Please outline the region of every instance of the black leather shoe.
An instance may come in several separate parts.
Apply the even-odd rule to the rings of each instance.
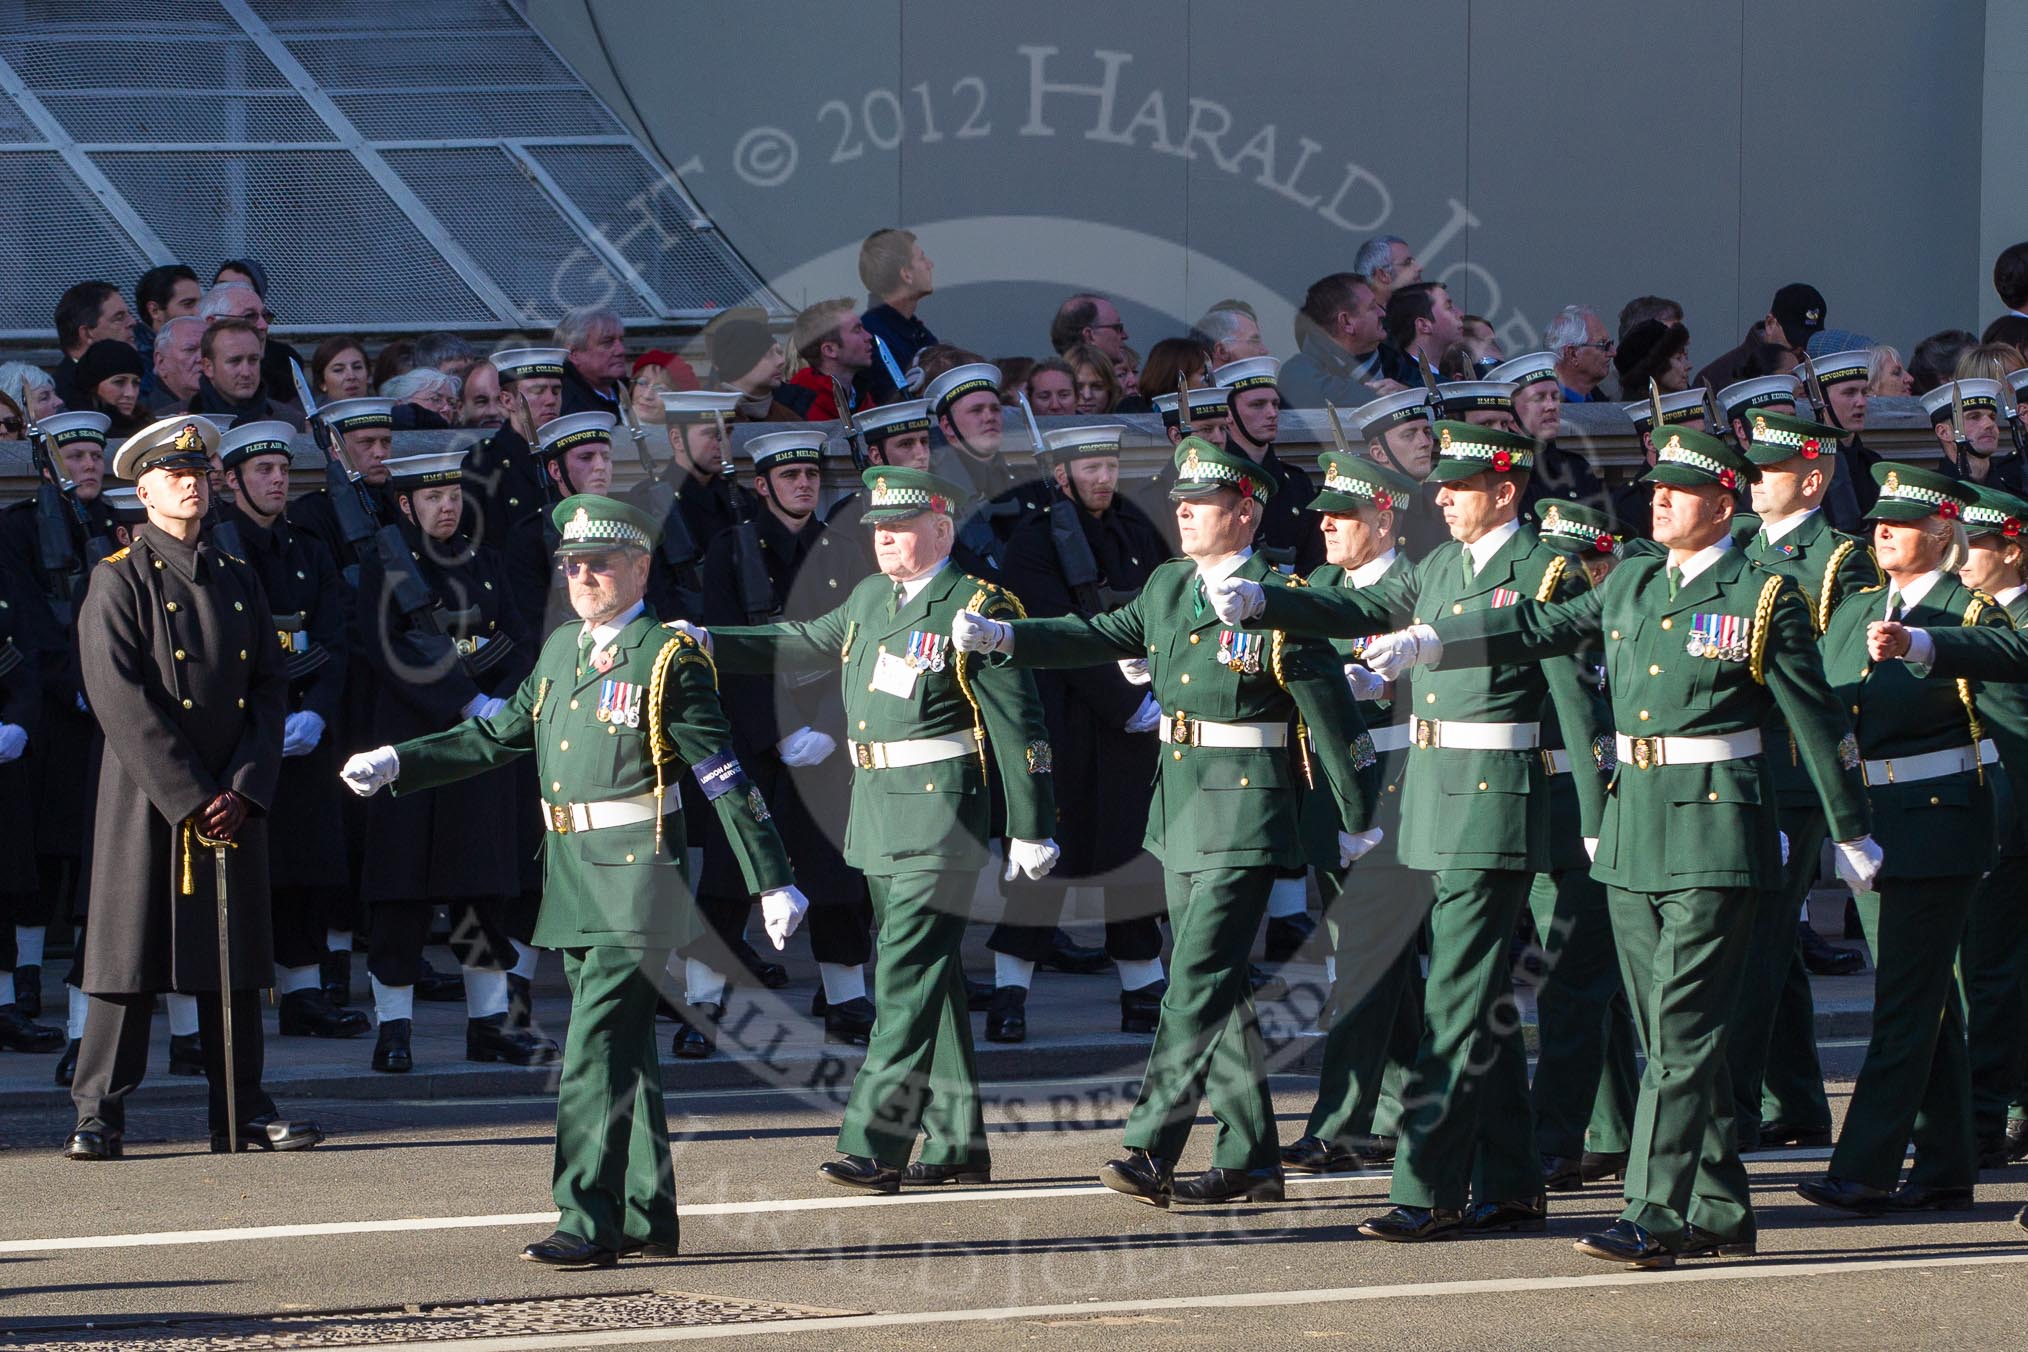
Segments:
[[[871,1158],[847,1154],[839,1160],[822,1162],[819,1166],[819,1173],[828,1181],[844,1186],[886,1195],[898,1194],[905,1174],[903,1168],[884,1165]]]
[[[198,1077],[206,1075],[201,1036],[194,1033],[183,1035],[171,1035],[169,1049],[169,1071],[172,1075]]]
[[[1250,994],[1256,1001],[1278,999],[1286,996],[1288,990],[1286,982],[1282,977],[1256,966],[1249,965],[1247,975]]]
[[[780,989],[788,984],[788,972],[783,964],[766,959],[748,942],[742,938],[735,941],[731,948],[732,953],[752,976],[764,987],[771,990]]]
[[[1547,1229],[1547,1204],[1546,1195],[1532,1198],[1483,1203],[1471,1207],[1466,1212],[1463,1227],[1466,1232],[1473,1234],[1543,1232]]]
[[[461,1001],[465,998],[465,986],[461,970],[447,973],[437,971],[425,960],[422,964],[422,970],[413,986],[415,999],[432,1002],[444,1002]]]
[[[509,972],[506,977],[509,993],[508,1026],[524,1032],[534,1033],[533,997],[532,980]]]
[[[2013,1162],[2028,1158],[2028,1118],[2008,1118],[2005,1130],[2008,1161]]]
[[[1832,1134],[1829,1126],[1811,1127],[1777,1121],[1761,1123],[1759,1137],[1759,1149],[1792,1147],[1797,1148],[1829,1148],[1832,1143]]]
[[[1680,1258],[1748,1257],[1757,1253],[1757,1242],[1754,1236],[1727,1238],[1705,1230],[1695,1225],[1688,1225],[1685,1230],[1681,1247],[1676,1254]]]
[[[1365,1167],[1374,1168],[1390,1165],[1396,1157],[1398,1142],[1395,1136],[1371,1136],[1350,1147]]]
[[[408,1019],[384,1020],[380,1025],[371,1063],[372,1070],[387,1073],[408,1073],[413,1067],[411,1044],[412,1021]]]
[[[348,1007],[351,1002],[351,976],[352,954],[349,950],[343,951],[327,950],[320,960],[320,986],[329,1003],[341,1008]]]
[[[120,1158],[123,1153],[123,1134],[116,1131],[79,1127],[67,1139],[63,1154],[68,1160],[83,1162],[98,1162]]]
[[[1449,1238],[1463,1232],[1464,1214],[1458,1209],[1397,1206],[1389,1212],[1359,1223],[1359,1232],[1371,1238],[1392,1242],[1413,1243]]]
[[[1581,1159],[1554,1155],[1543,1155],[1541,1159],[1545,1190],[1552,1192],[1563,1192],[1581,1189],[1584,1181]]]
[[[1196,1176],[1172,1181],[1171,1196],[1174,1201],[1191,1203],[1260,1202],[1280,1202],[1286,1199],[1284,1176],[1279,1166],[1249,1170],[1215,1167]]]
[[[619,1253],[566,1233],[559,1231],[546,1238],[526,1246],[519,1255],[521,1259],[553,1266],[575,1268],[610,1268],[617,1264]]]
[[[672,1054],[680,1059],[707,1059],[714,1049],[716,1028],[723,1012],[723,1005],[716,1002],[700,1001],[690,1007],[691,1013],[684,1018],[672,1041]]]
[[[1121,1033],[1151,1035],[1158,1029],[1161,1003],[1168,987],[1167,979],[1159,979],[1149,985],[1120,993]]]
[[[1271,917],[1267,920],[1264,947],[1264,956],[1267,962],[1274,964],[1286,963],[1294,958],[1317,929],[1317,921],[1305,911],[1287,916]]]
[[[321,1143],[325,1138],[321,1130],[312,1123],[290,1122],[275,1116],[264,1116],[247,1121],[238,1129],[241,1148],[277,1152],[285,1152],[309,1149]],[[214,1132],[211,1137],[211,1153],[228,1153],[226,1137],[223,1132]]]
[[[363,1011],[338,1008],[331,1003],[321,988],[310,988],[281,995],[279,1003],[279,1031],[282,1036],[304,1036],[338,1039],[360,1037],[370,1031],[370,1022]]]
[[[1172,1197],[1174,1162],[1151,1154],[1140,1148],[1129,1148],[1126,1157],[1108,1162],[1100,1171],[1099,1179],[1108,1188],[1161,1209],[1168,1208]]]
[[[678,1243],[673,1242],[667,1243],[630,1239],[617,1251],[621,1256],[651,1259],[673,1259],[681,1256]]]
[[[953,1164],[934,1164],[915,1162],[906,1166],[902,1176],[902,1183],[911,1186],[939,1185],[949,1183],[977,1185],[991,1183],[990,1164],[957,1163]]]
[[[1977,1144],[1977,1169],[1981,1171],[2003,1169],[2009,1164],[2008,1145],[2003,1135],[1980,1140]]]
[[[1829,976],[1851,975],[1865,970],[1864,956],[1858,950],[1830,944],[1807,922],[1798,921],[1799,945],[1805,967],[1811,974]]]
[[[467,1020],[466,1060],[480,1063],[501,1062],[514,1065],[548,1065],[559,1058],[561,1052],[552,1040],[510,1026],[508,1012]]]
[[[1854,1182],[1827,1174],[1821,1179],[1807,1181],[1796,1186],[1797,1193],[1816,1205],[1864,1216],[1876,1216],[1888,1211],[1893,1194],[1886,1190]]]
[[[1066,932],[1059,928],[1053,930],[1049,949],[1037,964],[1041,969],[1075,975],[1095,975],[1113,971],[1114,963],[1103,947],[1087,947],[1076,944]]]
[[[15,1004],[23,1016],[32,1020],[40,1017],[43,1011],[42,986],[42,969],[40,965],[24,965],[15,967],[14,973],[16,997]]]
[[[826,1042],[832,1044],[862,1046],[868,1045],[876,1016],[875,1008],[870,999],[861,996],[833,1005],[826,1004],[823,1014]]]
[[[1966,1211],[1974,1208],[1974,1191],[1972,1187],[1934,1187],[1906,1181],[1887,1198],[1887,1210],[1894,1212],[1937,1211]]]
[[[1612,1179],[1624,1179],[1629,1156],[1627,1152],[1601,1152],[1585,1151],[1582,1157],[1580,1168],[1583,1181],[1587,1184]]]
[[[1280,1150],[1283,1169],[1289,1173],[1312,1175],[1357,1172],[1362,1168],[1359,1159],[1351,1150],[1313,1135],[1306,1135]]]
[[[1674,1267],[1678,1254],[1636,1223],[1622,1219],[1614,1222],[1606,1231],[1586,1235],[1574,1243],[1575,1250],[1588,1256],[1620,1263],[1632,1269],[1657,1270]]]
[[[63,1046],[66,1040],[63,1030],[34,1022],[21,1011],[18,1004],[0,1006],[0,1049],[28,1053],[44,1053],[57,1050]]]
[[[56,1085],[67,1088],[73,1086],[81,1044],[81,1040],[71,1040],[56,1065],[53,1079]]]
[[[965,975],[964,980],[968,1011],[974,1013],[984,1012],[990,1008],[996,988],[990,983]]]
[[[995,990],[986,1017],[985,1036],[988,1041],[999,1043],[1020,1043],[1025,1041],[1027,1033],[1025,1002],[1028,991],[1023,987],[1003,987]]]

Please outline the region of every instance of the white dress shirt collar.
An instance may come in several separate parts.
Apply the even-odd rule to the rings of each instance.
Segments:
[[[1464,547],[1473,562],[1474,573],[1482,572],[1497,552],[1520,531],[1520,522],[1516,519],[1494,528]]]
[[[1670,562],[1678,569],[1680,576],[1679,586],[1684,585],[1717,563],[1724,554],[1734,548],[1734,541],[1728,533],[1715,542],[1678,561],[1672,555]]]
[[[1762,533],[1770,543],[1776,543],[1794,531],[1812,516],[1818,513],[1821,508],[1811,507],[1782,519],[1778,522],[1773,522],[1762,519]]]
[[[1366,563],[1346,572],[1346,580],[1356,589],[1365,588],[1379,581],[1396,560],[1398,551],[1394,549],[1389,549]]]

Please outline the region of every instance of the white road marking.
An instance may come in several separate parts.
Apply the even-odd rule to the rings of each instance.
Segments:
[[[1625,1271],[1587,1275],[1453,1281],[1038,1305],[821,1317],[728,1325],[599,1331],[458,1340],[457,1352],[536,1352],[540,1349],[612,1346],[780,1334],[806,1338],[823,1332],[976,1322],[1001,1322],[1043,1319],[1075,1320],[1153,1312],[1310,1306],[1396,1299],[1520,1294],[1571,1289],[1603,1289],[1684,1283],[1775,1280],[1786,1282],[1803,1277],[2028,1264],[2028,1249],[1977,1255],[1805,1263],[1744,1263],[1643,1273]],[[378,1345],[374,1352],[443,1352],[441,1341]]]
[[[487,1228],[554,1226],[558,1213],[544,1212],[348,1221],[104,1235],[0,1240],[0,1255],[11,1254],[196,1245],[335,1236]],[[986,1202],[1002,1204],[1050,1199],[1114,1195],[1105,1186],[1097,1184],[968,1188],[922,1188],[891,1195],[865,1194],[687,1204],[678,1207],[682,1219],[722,1216]],[[1391,1171],[1376,1170],[1353,1174],[1291,1175],[1290,1186],[1381,1183],[1391,1178]],[[1750,1161],[1822,1160],[1830,1157],[1827,1149],[1764,1151],[1749,1157]],[[1610,1199],[1614,1194],[1603,1191],[1585,1194],[1557,1194],[1572,1201]]]

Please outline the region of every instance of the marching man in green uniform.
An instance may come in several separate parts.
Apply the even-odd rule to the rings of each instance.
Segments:
[[[1875,890],[1858,891],[1858,908],[1876,964],[1872,1033],[1825,1177],[1798,1185],[1799,1194],[1818,1205],[1859,1214],[1970,1207],[1977,1173],[1965,1024],[1955,967],[1974,893],[1994,854],[1994,808],[1983,763],[1997,753],[2017,779],[2028,766],[2028,704],[2014,679],[1935,679],[1901,662],[1875,662],[1868,649],[1868,627],[1882,619],[1929,631],[1983,627],[2011,635],[2013,625],[1991,597],[1967,587],[1954,575],[1968,551],[1961,519],[1974,500],[1972,485],[1938,471],[1884,462],[1872,469],[1880,492],[1868,516],[1887,585],[1845,598],[1822,638],[1825,671],[1838,697],[1851,707],[1868,795],[1887,856]],[[1906,1182],[1895,1188],[1911,1140],[1915,1159]]]
[[[657,979],[671,951],[701,931],[686,883],[685,831],[672,781],[687,770],[712,804],[762,904],[770,936],[780,948],[806,910],[765,802],[734,756],[710,658],[692,639],[660,626],[643,602],[658,525],[631,504],[580,494],[555,505],[560,557],[580,624],[558,628],[545,643],[533,670],[498,712],[419,738],[352,756],[341,775],[362,797],[390,784],[399,796],[464,779],[534,752],[547,824],[545,888],[533,943],[562,950],[573,1001],[559,1087],[553,1195],[562,1215],[556,1233],[524,1249],[523,1259],[560,1266],[609,1267],[623,1254],[674,1255],[678,1223],[656,1042]]]
[[[1101,1182],[1147,1203],[1282,1200],[1284,1182],[1258,1027],[1247,984],[1247,961],[1277,870],[1301,865],[1299,816],[1301,786],[1321,768],[1340,814],[1337,859],[1342,868],[1372,848],[1375,758],[1335,653],[1325,644],[1221,628],[1204,595],[1211,580],[1236,576],[1280,590],[1287,585],[1251,545],[1276,481],[1261,464],[1190,435],[1176,448],[1175,514],[1185,558],[1157,567],[1133,601],[1100,615],[1009,621],[971,606],[952,617],[950,639],[961,653],[989,653],[1023,667],[1080,667],[1139,658],[1148,661],[1151,693],[1162,709],[1160,768],[1144,843],[1162,862],[1173,938],[1171,970],[1146,1074],[1126,1130],[1128,1156],[1104,1166]],[[1209,1172],[1178,1182],[1172,1175],[1206,1093],[1220,1126]]]
[[[1819,799],[1799,757],[1789,753],[1788,729],[1777,706],[1762,729],[1776,788],[1778,826],[1788,840],[1780,884],[1756,908],[1740,998],[1729,1035],[1729,1066],[1738,1106],[1734,1130],[1742,1148],[1829,1145],[1831,1118],[1815,1041],[1815,1011],[1807,972],[1797,943],[1799,915],[1816,875],[1827,828]],[[1820,635],[1841,601],[1880,580],[1867,543],[1834,530],[1822,504],[1838,471],[1839,430],[1765,407],[1741,416],[1748,433],[1746,454],[1761,473],[1750,485],[1752,506],[1762,525],[1744,544],[1747,560],[1794,583],[1810,609],[1813,624]]]
[[[1757,471],[1737,450],[1700,432],[1671,428],[1646,479],[1653,487],[1654,538],[1668,553],[1625,561],[1599,587],[1563,604],[1531,604],[1439,618],[1368,644],[1368,665],[1390,675],[1420,663],[1525,662],[1598,645],[1605,651],[1617,759],[1594,856],[1594,874],[1605,883],[1622,969],[1648,1059],[1636,1116],[1621,1220],[1576,1244],[1585,1254],[1646,1269],[1672,1266],[1678,1257],[1750,1253],[1757,1242],[1747,1177],[1732,1140],[1725,1035],[1736,1001],[1755,895],[1779,877],[1779,850],[1762,728],[1769,700],[1780,704],[1839,844],[1838,873],[1858,891],[1870,886],[1880,866],[1850,727],[1825,679],[1807,604],[1790,581],[1754,568],[1730,536],[1737,486]],[[1269,597],[1260,623],[1341,630],[1369,617]]]
[[[728,673],[840,669],[848,753],[855,770],[845,837],[845,861],[866,874],[879,933],[874,1024],[837,1141],[845,1159],[822,1163],[820,1173],[840,1185],[893,1194],[903,1185],[985,1181],[991,1176],[960,951],[989,831],[988,765],[996,763],[1006,803],[1008,875],[1040,879],[1056,864],[1052,754],[1033,677],[954,649],[947,638],[960,611],[1016,616],[1021,608],[1010,594],[951,565],[955,514],[966,490],[925,470],[877,465],[862,474],[878,574],[862,580],[839,606],[813,620],[695,630]],[[917,1161],[909,1162],[919,1131],[927,1137]]]

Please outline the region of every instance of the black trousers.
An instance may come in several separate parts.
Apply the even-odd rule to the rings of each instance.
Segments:
[[[987,940],[989,950],[1039,964],[1049,953],[1053,932],[1061,920],[1069,884],[1009,884],[1005,886],[1003,916]],[[1161,956],[1162,938],[1159,921],[1164,912],[1165,889],[1160,881],[1150,884],[1114,883],[1103,888],[1105,920],[1105,952],[1116,961],[1148,961]]]
[[[328,932],[334,929],[350,931],[354,906],[351,896],[341,887],[274,887],[270,888],[275,965],[284,968],[315,966],[321,962],[328,948]]]
[[[73,1100],[80,1128],[120,1132],[125,1126],[125,1098],[139,1086],[145,1073],[155,994],[91,995],[73,1086]],[[240,1124],[276,1113],[272,1099],[262,1090],[264,1051],[260,990],[237,990],[232,993],[234,1044],[233,1076]],[[228,1131],[221,1003],[217,992],[192,993],[197,1002],[207,1084],[210,1129],[213,1133]]]
[[[414,986],[423,972],[423,950],[430,936],[434,904],[427,901],[380,901],[371,906],[368,958],[369,974],[387,987]],[[455,900],[448,904],[451,926],[448,942],[461,967],[490,971],[508,971],[517,959],[511,942],[519,899],[481,898]]]
[[[863,888],[850,901],[810,905],[803,921],[815,959],[822,964],[861,965],[872,959],[871,925],[872,906]],[[712,897],[700,897],[696,900],[712,931],[683,950],[684,956],[704,962],[723,973],[731,973],[727,965],[737,966],[729,951],[746,926],[754,901],[749,897]]]

